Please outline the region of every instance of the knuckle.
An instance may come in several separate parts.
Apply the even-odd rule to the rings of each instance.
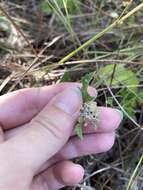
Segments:
[[[43,116],[37,117],[34,119],[34,124],[40,129],[44,130],[45,133],[47,133],[55,138],[62,139],[64,137],[66,129],[69,129],[70,121],[66,116],[61,117],[59,122],[56,118],[54,119],[49,116],[50,115],[45,116],[41,115]]]
[[[27,111],[31,110],[34,113],[38,113],[40,109],[39,102],[39,100],[37,103],[37,100],[40,95],[41,89],[42,87],[38,88],[34,88],[30,89],[28,88],[20,90],[16,92],[16,96],[21,98],[21,99],[23,103],[23,111]],[[32,92],[32,96],[30,95]]]

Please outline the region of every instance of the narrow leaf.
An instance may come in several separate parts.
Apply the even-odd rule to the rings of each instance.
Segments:
[[[80,123],[78,123],[75,128],[75,132],[80,139],[83,140],[83,136],[82,127]]]
[[[70,77],[68,72],[65,72],[61,79],[60,78],[60,82],[66,82],[70,81]]]
[[[81,93],[82,91],[83,102],[86,102],[94,100],[94,97],[91,97],[88,93],[88,87],[90,83],[90,82],[93,78],[94,74],[94,72],[87,74],[83,77],[82,78],[81,80],[82,84]]]

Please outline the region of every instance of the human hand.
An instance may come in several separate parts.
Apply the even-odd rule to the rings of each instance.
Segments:
[[[99,107],[100,118],[96,130],[89,126],[88,128],[84,128],[84,138],[82,142],[78,137],[74,136],[73,130],[75,122],[79,115],[79,111],[82,104],[82,99],[78,88],[79,84],[69,83],[64,83],[57,85],[34,89],[26,89],[14,92],[0,97],[0,124],[1,128],[0,137],[0,161],[1,165],[0,172],[0,189],[5,190],[56,190],[68,185],[73,185],[79,182],[83,178],[84,172],[82,167],[69,161],[69,159],[80,156],[94,153],[98,153],[108,151],[114,143],[115,135],[115,130],[119,125],[121,121],[121,117],[118,111],[111,108]],[[94,96],[95,92],[91,87],[88,92]]]

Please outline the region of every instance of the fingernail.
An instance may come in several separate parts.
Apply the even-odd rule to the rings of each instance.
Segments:
[[[56,107],[60,108],[60,109],[69,114],[73,114],[80,109],[82,102],[82,97],[80,89],[76,88],[68,88],[64,90],[57,98],[54,103]]]
[[[122,111],[117,109],[116,110],[119,114],[122,122],[124,116]]]

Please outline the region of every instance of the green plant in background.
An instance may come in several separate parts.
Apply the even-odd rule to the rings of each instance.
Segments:
[[[135,108],[137,105],[137,100],[141,98],[138,95],[138,89],[139,81],[134,72],[130,69],[125,67],[125,65],[116,65],[115,71],[111,84],[111,80],[114,68],[115,65],[113,64],[109,65],[108,65],[100,69],[99,74],[99,78],[102,84],[103,82],[103,85],[105,80],[107,85],[114,87],[119,87],[121,86],[120,90],[116,93],[116,97],[118,97],[120,103],[124,110],[127,111],[130,116],[134,117],[134,112]]]
[[[70,35],[71,35],[72,39],[77,41],[79,43],[78,37],[77,36],[72,27],[72,21],[70,17],[70,13],[71,14],[75,13],[74,14],[78,11],[80,11],[79,2],[76,0],[45,0],[41,3],[40,8],[44,14],[49,14],[53,15],[52,14],[56,15],[56,19],[61,21],[61,22],[65,27]]]
[[[40,6],[41,10],[46,14],[51,14],[55,12],[54,9],[63,9],[64,11],[65,7],[68,9],[69,14],[71,14],[77,11],[78,9],[79,11],[79,4],[77,0],[58,0],[56,1],[57,3],[56,5],[55,1],[46,0],[43,0]]]

